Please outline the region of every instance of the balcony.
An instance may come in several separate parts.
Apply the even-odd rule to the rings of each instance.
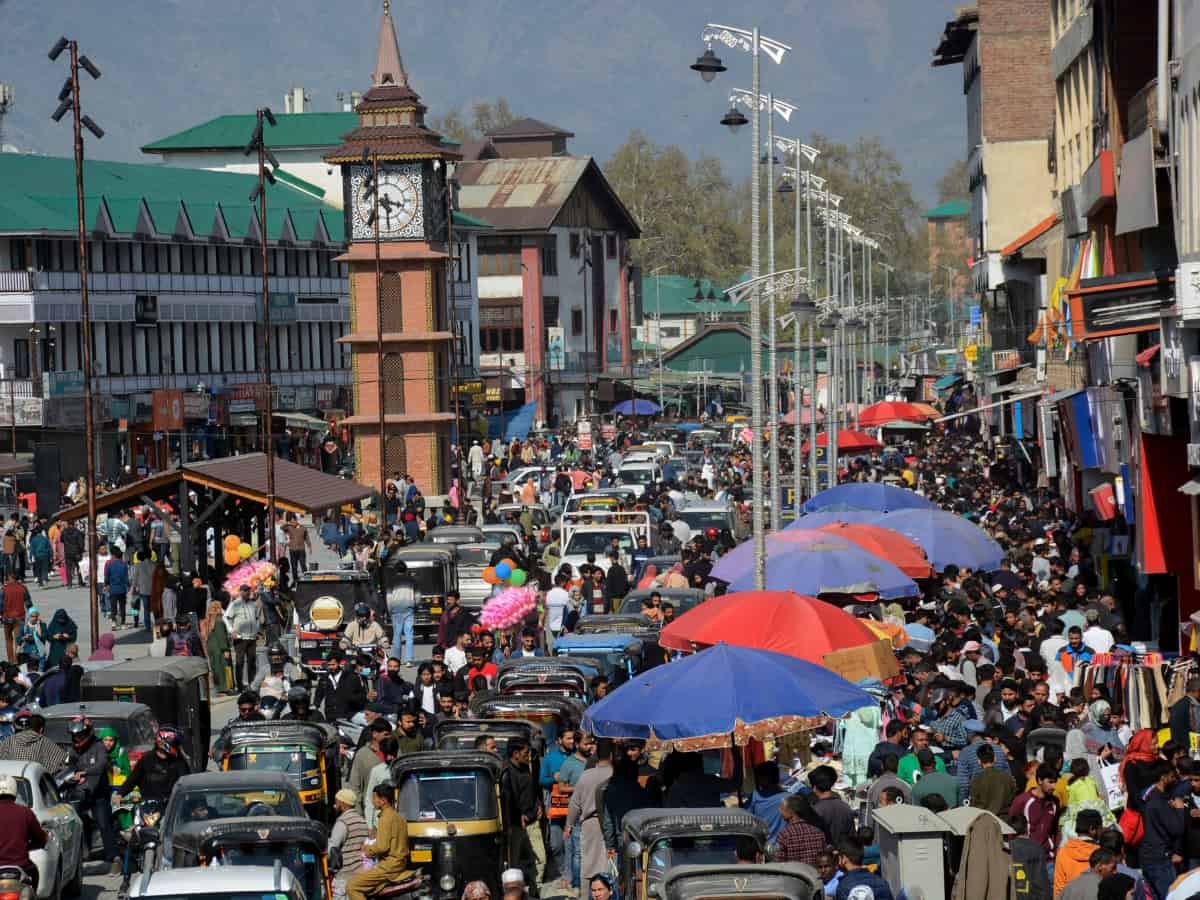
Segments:
[[[32,282],[31,273],[26,270],[0,270],[0,293],[29,293],[32,289]]]
[[[1158,90],[1157,79],[1152,79],[1130,98],[1127,105],[1126,114],[1128,129],[1127,142],[1132,140],[1148,129],[1151,130],[1155,159],[1162,159],[1165,153],[1158,130],[1157,109],[1157,94]]]

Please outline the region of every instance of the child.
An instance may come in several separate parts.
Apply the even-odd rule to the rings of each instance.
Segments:
[[[1085,757],[1080,757],[1073,760],[1070,765],[1070,775],[1067,788],[1068,808],[1084,801],[1096,801],[1100,799],[1095,781],[1091,776],[1089,763]]]

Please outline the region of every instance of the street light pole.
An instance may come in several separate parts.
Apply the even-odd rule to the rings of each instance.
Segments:
[[[72,112],[80,289],[80,300],[86,464],[87,543],[90,575],[88,579],[90,640],[91,649],[96,650],[99,633],[97,558],[98,546],[96,496],[96,460],[92,376],[92,339],[88,287],[89,264],[83,171],[84,149],[82,129],[86,127],[96,139],[101,139],[105,133],[92,119],[81,113],[79,69],[81,65],[95,80],[102,74],[86,55],[80,57],[77,41],[61,37],[47,54],[55,62],[65,49],[69,49],[69,77],[58,95],[59,105],[51,118],[58,123],[68,110]]]

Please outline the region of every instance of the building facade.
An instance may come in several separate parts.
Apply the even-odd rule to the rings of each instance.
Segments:
[[[150,472],[180,460],[258,446],[260,341],[255,338],[262,314],[260,228],[257,210],[247,199],[257,179],[246,175],[91,161],[83,169],[88,220],[93,373],[98,429],[102,436],[101,475],[114,478],[121,467]],[[81,444],[83,362],[73,159],[0,153],[0,342],[0,395],[0,423],[11,425],[15,414],[23,446],[49,439]],[[268,189],[268,271],[272,277],[272,360],[276,411],[322,415],[344,407],[348,354],[339,339],[347,333],[349,308],[344,266],[336,260],[344,243],[340,217],[311,195],[282,181]],[[155,399],[165,392],[188,400],[166,406],[180,415],[154,416]]]

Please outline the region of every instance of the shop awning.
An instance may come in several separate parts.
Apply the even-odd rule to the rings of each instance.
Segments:
[[[1138,365],[1145,368],[1149,368],[1152,361],[1159,351],[1161,347],[1161,343],[1157,343],[1135,355],[1135,359]]]
[[[276,416],[281,419],[288,425],[292,427],[300,427],[307,428],[311,430],[323,430],[328,427],[326,422],[322,419],[300,412],[287,412],[283,413],[276,413]]]
[[[995,408],[1030,399],[1044,397],[1044,391],[1040,390],[1007,398],[1003,400],[976,407],[972,409],[959,412],[944,416],[934,420],[934,424],[954,420]]]
[[[951,374],[940,377],[933,385],[934,389],[940,391],[948,389],[952,387],[963,380],[963,376],[959,374]]]
[[[1052,214],[1021,235],[1000,250],[1001,257],[1007,257],[1020,252],[1033,241],[1051,229],[1058,223],[1059,219],[1056,214]]]

